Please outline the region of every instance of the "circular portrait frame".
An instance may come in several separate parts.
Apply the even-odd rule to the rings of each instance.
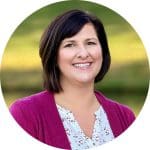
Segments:
[[[121,139],[119,138],[116,139],[118,140],[112,140],[115,142],[108,142],[111,144],[108,144],[108,145],[112,146],[116,144],[121,147],[121,143],[125,143],[124,139],[123,141],[121,140],[125,138],[125,140],[129,141],[133,136],[136,140],[136,136],[132,135],[137,131],[137,127],[140,127],[141,124],[137,125],[142,119],[141,117],[142,117],[145,109],[146,112],[146,108],[148,104],[148,103],[146,99],[145,105],[144,104],[144,102],[140,108],[140,111],[137,112],[138,117],[135,125],[131,127],[132,128],[128,130],[126,134],[124,134],[123,135]],[[13,121],[13,118],[11,118],[10,114],[6,113],[6,119],[8,116],[9,120],[8,123],[12,124],[12,125],[15,129],[17,131],[16,133],[12,132],[11,131],[12,136],[10,136],[10,140],[13,140],[14,135],[18,135],[17,136],[21,134],[21,137],[23,137],[23,141],[26,143],[32,143],[31,144],[35,143],[34,148],[37,146],[39,150],[39,146],[41,149],[44,145],[48,150],[49,146],[41,144],[39,142],[32,138],[32,137],[30,138],[27,134],[27,137],[26,134],[22,129],[18,129],[18,125]],[[8,68],[8,70],[11,70],[11,66],[12,62],[7,62],[9,63],[3,61],[5,59],[12,55],[13,55],[10,51],[10,55],[6,55],[6,58],[4,58],[5,52],[4,53],[2,58],[2,68],[1,84],[2,90],[1,97],[5,99],[6,99],[6,97],[4,93],[5,91],[5,86],[2,86],[6,83],[6,90],[7,88],[7,84],[8,83],[2,81],[5,81],[4,77],[6,77],[6,75],[3,75],[3,68],[5,68],[5,63]],[[22,30],[18,31],[18,33],[16,33],[17,29],[23,25],[24,24],[20,24],[10,38],[11,39],[14,34],[17,34],[19,38],[20,35],[23,34]],[[115,8],[116,6],[109,4],[105,3],[107,4],[102,4],[109,8]],[[8,43],[7,42],[6,50],[8,46],[8,50],[9,49],[9,45],[8,44],[11,43],[11,41],[10,39]],[[4,108],[1,108],[2,112],[4,112],[9,111]],[[147,94],[148,93],[148,88],[149,84],[148,82],[146,87],[147,87],[146,92]],[[3,103],[2,101],[2,106],[6,106],[5,102],[6,100]],[[32,14],[34,20],[34,14],[39,11],[40,10],[37,11]],[[116,45],[112,45],[113,49],[115,49]],[[19,68],[23,68],[25,67],[20,65],[22,64],[20,64]],[[30,67],[30,65],[26,67],[32,68],[33,66],[31,65]],[[114,64],[118,62],[117,57],[116,59],[115,57],[116,61]],[[22,146],[18,144],[18,149]],[[131,133],[130,139],[127,135],[127,134],[130,135]],[[107,143],[105,147],[104,145],[104,149],[107,148],[107,147]],[[149,58],[149,53],[147,50],[147,54]],[[97,4],[97,5],[101,5],[98,1]],[[41,81],[37,84],[41,85]],[[14,140],[14,143],[18,143],[16,142],[18,141]],[[117,11],[120,12],[119,8],[119,6]],[[145,36],[142,35],[142,37],[140,34],[140,38]],[[147,63],[147,67],[145,68],[148,68],[148,60]],[[35,65],[37,65],[39,67],[39,64],[36,64],[36,62],[35,63]],[[146,82],[150,80],[147,78],[146,81]],[[147,95],[145,93],[145,100]],[[39,6],[36,6],[39,8],[40,4],[41,5],[39,2]],[[49,2],[50,5],[56,4],[54,3],[50,4]],[[30,16],[26,19],[25,20],[26,20],[30,18]],[[9,77],[5,79],[7,80],[8,79],[9,81]],[[114,29],[114,32],[116,32],[116,29]],[[111,35],[112,33],[113,32],[108,33]],[[23,51],[22,54],[23,56],[24,50],[21,51]],[[8,75],[11,72],[7,72]],[[117,75],[115,74],[111,75],[113,76]],[[31,138],[34,140],[31,141],[30,142]],[[109,40],[109,35],[108,37],[108,42]],[[36,61],[38,60],[37,59],[37,57],[35,60]],[[106,87],[104,86],[103,88],[105,89]],[[91,2],[95,2],[93,1],[88,1]],[[129,5],[129,3],[125,4],[128,5]],[[37,8],[33,8],[35,9],[37,10]],[[36,22],[35,20],[35,24],[36,26]],[[35,34],[35,38],[37,38],[36,36]],[[12,45],[10,44],[10,48]],[[148,73],[149,75],[149,71],[148,69]],[[33,93],[35,92],[33,89]],[[29,93],[27,92],[27,94],[31,94]],[[13,99],[17,98],[17,97],[13,97],[15,98]],[[143,108],[143,104],[144,106],[144,110]],[[12,144],[13,146],[13,142],[11,142]],[[23,21],[23,22],[24,23],[26,21]],[[18,99],[19,98],[20,94],[18,97]],[[45,6],[45,4],[42,5]],[[47,7],[46,5],[45,9]],[[40,9],[44,9],[42,8],[39,9],[42,10]],[[27,24],[26,24],[27,26],[29,25]],[[114,40],[113,37],[112,40]],[[33,56],[32,54],[31,58]],[[15,148],[17,148],[16,145]],[[107,19],[106,22],[107,24]],[[44,24],[42,27],[43,28]],[[13,43],[14,43],[14,41],[12,42]],[[17,61],[16,64],[18,63]],[[114,68],[116,67],[115,65]],[[121,67],[123,66],[118,66]],[[12,70],[14,69],[13,67]],[[36,71],[35,74],[37,73]],[[41,75],[40,77],[42,78]],[[38,88],[37,91],[39,90]],[[7,106],[9,105],[8,103]],[[33,12],[32,10],[31,12]],[[122,14],[124,14],[123,12]],[[9,33],[8,35],[10,35]],[[125,36],[124,38],[126,38]],[[34,63],[34,59],[33,62]],[[147,75],[145,76],[147,77]],[[12,78],[11,80],[13,80]],[[3,96],[2,94],[3,92]],[[24,94],[23,96],[25,96]],[[142,108],[142,112],[141,110]],[[0,137],[1,139],[1,135]],[[18,22],[17,23],[18,25]],[[47,26],[47,23],[46,24]],[[29,30],[29,27],[28,28]],[[24,41],[25,43],[25,40]],[[108,78],[107,79],[108,81]],[[13,84],[12,85],[13,87]],[[32,87],[31,88],[32,90]],[[1,125],[0,127],[1,128]],[[1,132],[1,129],[0,130]],[[6,133],[6,130],[5,131]],[[21,140],[20,141],[21,143]],[[26,139],[26,142],[25,141]],[[25,145],[26,147],[26,144]]]

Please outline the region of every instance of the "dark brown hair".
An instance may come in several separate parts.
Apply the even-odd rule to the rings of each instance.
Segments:
[[[54,92],[59,92],[63,89],[62,88],[60,84],[60,71],[57,65],[57,60],[58,50],[61,43],[65,38],[71,37],[78,33],[81,29],[86,23],[92,23],[95,29],[100,43],[102,47],[103,60],[101,69],[95,79],[95,82],[101,81],[109,68],[111,59],[110,56],[107,40],[105,31],[102,23],[97,17],[90,14],[86,12],[79,10],[70,10],[59,16],[49,25],[43,34],[41,39],[40,48],[40,55],[43,67],[44,81],[44,87],[48,90]]]

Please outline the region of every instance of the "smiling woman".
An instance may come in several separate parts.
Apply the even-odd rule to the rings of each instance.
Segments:
[[[11,105],[10,110],[11,113],[18,123],[30,134],[37,139],[49,145],[65,149],[85,149],[101,145],[112,140],[123,132],[132,124],[135,119],[134,113],[126,106],[111,100],[104,96],[101,92],[95,91],[93,84],[103,79],[109,68],[110,64],[110,55],[105,31],[103,25],[99,19],[89,13],[79,10],[70,10],[57,17],[47,28],[43,34],[40,45],[40,57],[41,57],[44,75],[44,83],[45,91],[20,99]]]
[[[86,86],[82,83],[93,83],[96,76],[100,70],[102,63],[102,52],[100,43],[93,25],[90,23],[86,23],[82,28],[77,34],[70,38],[65,38],[60,45],[58,52],[58,65],[60,69],[62,75],[60,80],[64,82],[60,84],[63,86],[63,83],[68,80],[73,84],[75,85],[81,83],[81,85]]]
[[[76,10],[72,10],[72,11],[67,12],[61,17],[58,16],[48,27],[44,33],[41,40],[40,49],[40,55],[41,57],[44,70],[45,80],[45,87],[51,91],[58,92],[62,90],[62,88],[58,80],[60,80],[60,70],[58,67],[57,68],[59,59],[57,61],[58,54],[60,57],[59,53],[64,54],[63,51],[70,49],[72,50],[68,52],[70,53],[66,52],[64,58],[68,56],[71,57],[71,55],[75,54],[75,50],[78,49],[78,54],[84,53],[84,55],[88,55],[85,52],[90,50],[88,49],[92,46],[90,46],[89,46],[89,37],[90,39],[90,45],[91,45],[91,42],[95,42],[97,45],[91,48],[93,53],[96,52],[94,49],[97,47],[102,48],[102,51],[100,50],[96,50],[100,52],[101,52],[102,58],[97,60],[102,61],[102,66],[99,68],[97,68],[98,73],[94,79],[95,81],[96,82],[101,80],[107,72],[110,65],[110,55],[105,31],[103,25],[99,19],[95,16],[91,15],[92,14],[81,13]],[[76,61],[81,61],[81,57],[79,60],[73,60]],[[88,60],[84,59],[85,63]],[[92,59],[90,56],[88,59]],[[78,38],[82,38],[80,39],[78,41]],[[84,28],[82,27],[85,26]],[[99,53],[95,54],[96,55]],[[100,55],[96,56],[97,57]],[[86,57],[88,56],[83,56]]]

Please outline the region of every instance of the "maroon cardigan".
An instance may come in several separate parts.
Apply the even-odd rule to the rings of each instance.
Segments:
[[[10,110],[11,113],[15,119],[20,125],[24,130],[25,130],[31,135],[42,142],[55,147],[66,149],[71,149],[71,147],[64,128],[59,115],[54,98],[54,94],[50,92],[46,91],[42,91],[42,92],[26,97],[16,101],[16,102],[11,105]],[[128,128],[135,119],[135,117],[133,113],[128,107],[113,101],[107,98],[99,92],[95,92],[95,94],[98,100],[104,109],[106,113],[111,127],[114,135],[116,137],[118,136],[124,131]]]

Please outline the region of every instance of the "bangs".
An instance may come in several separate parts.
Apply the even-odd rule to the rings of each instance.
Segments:
[[[82,28],[85,24],[91,22],[86,16],[80,16],[76,15],[75,16],[71,16],[69,19],[68,17],[68,21],[63,24],[62,27],[61,31],[60,32],[60,37],[61,37],[60,41],[65,40],[63,39],[71,37],[77,34]]]

